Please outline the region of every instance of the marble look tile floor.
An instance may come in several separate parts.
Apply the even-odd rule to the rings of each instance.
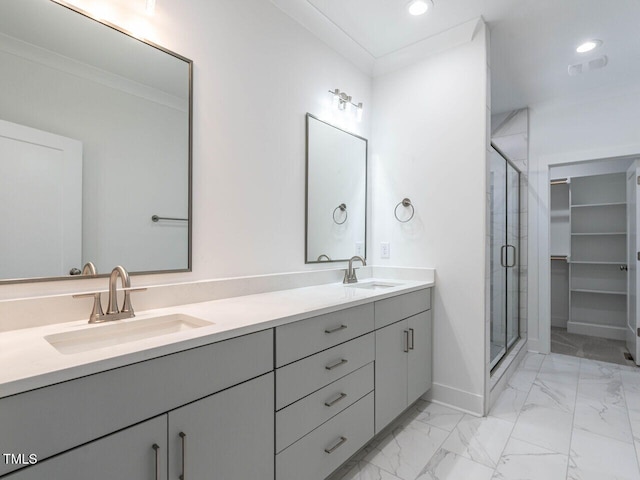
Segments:
[[[376,438],[334,475],[333,480],[640,480],[640,368],[607,363],[553,353],[548,356],[528,353],[487,416],[479,418],[436,404],[420,401],[391,426],[386,435]]]

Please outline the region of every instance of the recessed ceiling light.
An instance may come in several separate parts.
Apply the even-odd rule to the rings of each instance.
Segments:
[[[588,41],[583,43],[576,48],[577,53],[585,53],[593,50],[598,47],[602,45],[603,42],[600,40],[590,40]]]
[[[408,4],[408,10],[410,14],[416,16],[421,15],[427,12],[432,3],[430,0],[414,0]]]

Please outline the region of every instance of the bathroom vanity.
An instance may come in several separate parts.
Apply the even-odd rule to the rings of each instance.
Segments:
[[[125,327],[124,342],[108,348],[84,349],[86,343],[106,340],[93,333],[114,325],[90,325],[74,322],[3,333],[0,343],[8,345],[19,337],[32,339],[25,349],[1,350],[4,364],[19,365],[13,373],[5,372],[0,385],[0,445],[2,452],[13,453],[15,462],[0,463],[0,474],[8,479],[187,479],[191,478],[307,480],[320,480],[327,477],[430,388],[432,343],[431,282],[408,281],[398,282],[368,281],[353,285],[331,284],[225,299],[145,312],[121,324],[201,321],[196,326],[147,338],[133,337],[131,327]],[[29,454],[37,454],[37,463],[29,465]],[[103,338],[114,335],[106,329]]]

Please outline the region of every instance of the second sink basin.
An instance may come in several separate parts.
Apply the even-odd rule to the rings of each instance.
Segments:
[[[174,333],[212,325],[212,322],[205,321],[191,316],[180,314],[172,314],[164,316],[127,321],[115,321],[107,324],[92,326],[73,331],[49,335],[44,337],[46,341],[63,354],[70,354],[79,353],[96,349]]]

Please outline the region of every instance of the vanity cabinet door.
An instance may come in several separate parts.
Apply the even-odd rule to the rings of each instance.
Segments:
[[[169,478],[189,480],[274,480],[274,383],[273,372],[169,412]]]
[[[376,331],[375,390],[375,422],[376,434],[383,429],[430,388],[432,380],[431,372],[432,358],[432,319],[430,310],[392,324]]]
[[[166,480],[167,440],[167,414],[155,418],[123,430],[20,470],[5,477],[8,480],[127,480],[131,479],[142,480]]]
[[[408,406],[430,389],[432,382],[432,311],[430,310],[408,318],[409,340],[408,371]]]
[[[407,407],[408,363],[407,355],[408,345],[408,324],[406,320],[402,320],[375,331],[375,344],[376,348],[375,365],[375,428],[377,433],[387,425]]]

